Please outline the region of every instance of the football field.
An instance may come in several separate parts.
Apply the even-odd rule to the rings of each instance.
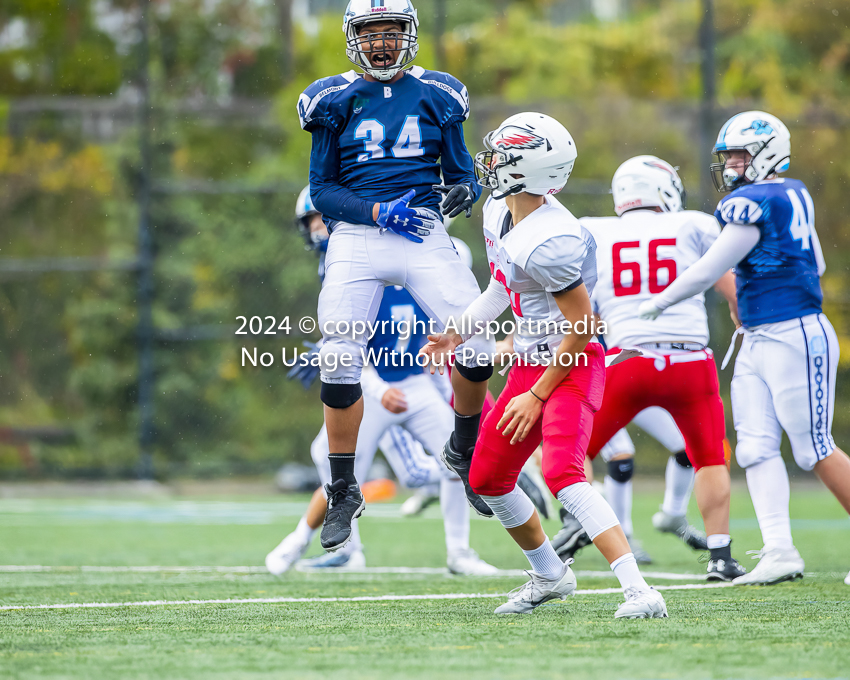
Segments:
[[[580,553],[575,564],[579,593],[565,602],[543,606],[531,615],[497,617],[491,613],[508,591],[524,582],[527,564],[497,521],[473,520],[472,544],[482,557],[505,571],[488,578],[452,577],[445,572],[445,551],[438,508],[431,508],[420,519],[399,518],[397,502],[369,506],[361,524],[368,566],[364,573],[291,573],[276,579],[262,569],[264,555],[296,524],[306,497],[217,495],[186,498],[0,498],[0,676],[4,678],[457,678],[850,678],[850,587],[842,583],[850,566],[850,521],[832,497],[814,486],[802,485],[792,490],[793,531],[808,568],[804,581],[769,587],[706,587],[697,554],[651,528],[650,517],[660,501],[660,491],[640,490],[635,494],[635,530],[654,559],[648,580],[663,590],[671,617],[665,620],[614,621],[613,614],[622,600],[608,566],[592,546]],[[748,566],[744,551],[762,546],[747,492],[739,485],[733,497],[733,552]],[[559,526],[552,520],[546,527],[551,536]]]

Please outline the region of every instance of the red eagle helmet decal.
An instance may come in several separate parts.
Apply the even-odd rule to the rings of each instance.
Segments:
[[[675,177],[675,173],[673,167],[663,162],[645,161],[644,164],[649,167],[653,167],[661,170],[671,175],[671,177]]]
[[[498,137],[492,141],[493,147],[503,150],[510,149],[535,149],[544,145],[546,139],[525,129],[513,126],[509,126],[500,131]]]

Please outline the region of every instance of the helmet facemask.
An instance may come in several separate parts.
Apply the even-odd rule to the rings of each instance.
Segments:
[[[743,147],[715,150],[714,154],[718,161],[710,165],[710,170],[713,182],[717,191],[723,193],[733,191],[743,185],[765,179],[776,173],[780,165],[789,160],[788,156],[778,158],[766,156],[762,158],[762,154],[770,154],[769,145],[773,137],[763,142],[754,142]],[[738,174],[734,170],[725,168],[731,151],[747,151],[750,155],[750,159],[746,164],[742,173]],[[757,169],[757,164],[764,164],[767,168],[761,172]]]
[[[481,186],[490,189],[494,199],[499,200],[511,195],[522,192],[526,187],[521,177],[513,177],[510,168],[516,168],[518,161],[522,160],[522,155],[516,155],[493,147],[491,140],[494,131],[487,134],[483,141],[486,150],[478,153],[474,158],[474,168],[477,183]]]
[[[416,26],[408,17],[400,17],[396,15],[383,15],[372,20],[351,21],[347,26],[346,37],[347,48],[346,53],[350,61],[377,80],[385,82],[390,80],[402,69],[415,59],[419,49]],[[370,23],[399,23],[400,31],[386,31],[360,34],[361,29]],[[395,61],[380,62],[381,56],[397,53]],[[387,49],[388,45],[393,45],[394,49]]]

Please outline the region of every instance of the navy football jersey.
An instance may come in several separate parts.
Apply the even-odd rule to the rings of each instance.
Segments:
[[[747,327],[787,320],[821,312],[822,298],[820,275],[825,267],[819,241],[815,230],[813,201],[804,184],[798,180],[781,178],[748,184],[734,191],[720,201],[715,215],[722,225],[737,223],[757,226],[761,233],[758,243],[736,267],[738,307],[740,320]]]
[[[389,286],[384,289],[382,301],[376,318],[377,332],[368,342],[367,357],[382,379],[387,382],[397,382],[415,374],[423,374],[424,368],[416,363],[416,356],[427,340],[427,334],[431,331],[429,317],[419,306],[408,291],[401,287]]]
[[[320,195],[325,178],[331,175],[333,183],[349,190],[360,199],[376,203],[395,200],[414,188],[417,194],[410,204],[438,210],[441,196],[432,190],[432,185],[442,183],[441,172],[447,184],[475,183],[472,159],[463,140],[461,125],[469,115],[468,93],[462,83],[449,74],[414,67],[404,72],[404,77],[393,83],[368,81],[354,71],[316,81],[301,94],[297,105],[302,128],[313,133],[322,127],[332,132],[336,139],[333,167],[321,167],[327,159],[314,153],[311,159],[311,186],[315,186],[315,195]],[[335,215],[327,206],[323,212],[332,219],[345,217],[344,207]]]

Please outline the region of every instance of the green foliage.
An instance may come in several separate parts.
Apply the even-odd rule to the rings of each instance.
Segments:
[[[266,187],[266,193],[155,194],[153,224],[157,251],[155,323],[163,334],[157,344],[156,455],[159,472],[205,474],[269,470],[285,459],[308,460],[308,445],[321,423],[317,387],[308,392],[284,378],[283,369],[242,367],[241,347],[274,353],[301,343],[302,337],[228,337],[237,316],[290,316],[292,322],[314,313],[318,286],[315,261],[290,225],[295,197],[307,180],[311,138],[300,129],[294,107],[299,93],[315,79],[349,70],[338,13],[323,16],[314,35],[296,26],[291,45],[281,44],[276,4],[243,0],[150,3],[151,79],[155,104],[154,165],[158,183],[215,182]],[[473,110],[465,133],[470,150],[507,115],[534,107],[564,120],[576,139],[580,157],[564,200],[575,214],[610,214],[610,198],[603,191],[618,163],[637,153],[654,153],[679,166],[692,197],[700,179],[698,101],[701,89],[697,38],[701,3],[695,0],[628,3],[633,13],[617,23],[603,23],[576,11],[566,23],[561,2],[469,2],[446,2],[445,67],[469,87]],[[111,95],[138,79],[137,0],[113,0],[107,5],[126,19],[122,29],[104,28],[93,1],[19,0],[0,4],[0,33],[14,21],[26,23],[25,42],[0,52],[0,257],[87,256],[129,260],[136,255],[139,161],[135,131],[103,145],[86,141],[70,115],[52,114],[21,121],[8,102],[22,95]],[[132,271],[0,278],[0,425],[66,424],[76,430],[76,447],[33,446],[44,473],[130,474],[136,461],[136,278]],[[845,126],[850,52],[850,0],[717,0],[719,126],[727,114],[759,106],[784,117],[793,134],[792,174],[808,183],[816,200],[819,232],[829,266],[825,285],[828,312],[847,347],[850,340],[847,289],[850,133]],[[227,103],[235,96],[271,101],[271,113],[258,121],[243,113],[230,118],[204,115],[212,102]],[[420,0],[422,67],[436,68],[434,0]],[[472,221],[457,220],[451,229],[470,244],[481,281],[488,273],[476,214]],[[24,474],[16,451],[0,450],[0,474]],[[185,331],[224,329],[224,336],[196,341],[180,340]],[[286,48],[292,48],[294,73],[280,72]],[[581,193],[582,181],[594,183],[596,193]]]

